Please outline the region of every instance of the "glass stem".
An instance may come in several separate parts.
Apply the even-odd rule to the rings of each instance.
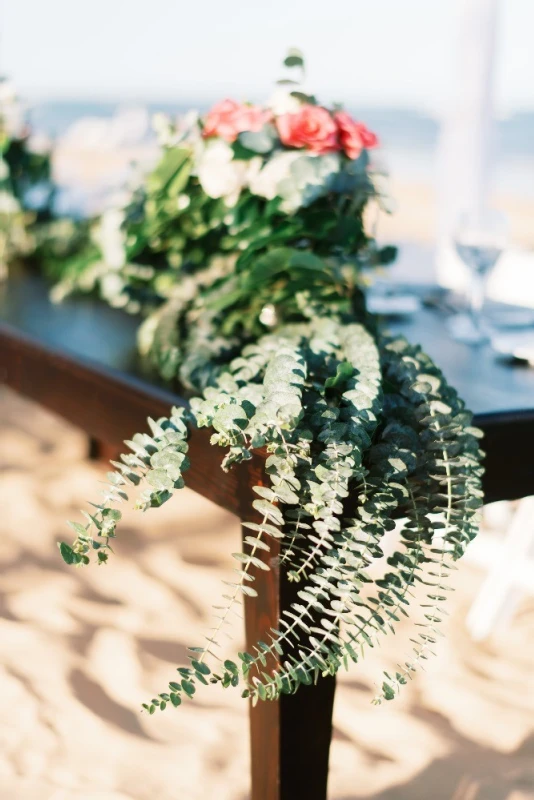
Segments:
[[[481,332],[482,328],[482,314],[484,305],[486,281],[486,275],[477,271],[473,271],[470,284],[469,299],[469,313],[474,327],[477,332]]]

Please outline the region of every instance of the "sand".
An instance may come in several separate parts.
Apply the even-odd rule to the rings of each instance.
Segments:
[[[388,183],[388,190],[394,213],[381,215],[378,227],[378,233],[381,241],[395,243],[401,241],[430,245],[434,245],[437,231],[438,201],[435,187],[429,182],[406,182],[396,179],[392,176]],[[489,199],[489,206],[505,213],[508,225],[508,237],[510,246],[523,248],[530,251],[534,250],[534,228],[532,221],[534,214],[534,202],[530,198],[503,192],[494,192]]]
[[[0,536],[0,794],[1,800],[244,800],[248,797],[247,706],[236,693],[207,689],[192,703],[151,716],[139,713],[140,703],[164,688],[184,658],[186,645],[199,643],[221,591],[221,578],[230,567],[229,553],[236,548],[240,531],[236,519],[186,490],[159,511],[126,513],[112,562],[106,567],[75,569],[62,565],[54,542],[66,534],[65,519],[75,517],[85,499],[95,499],[102,468],[85,460],[87,443],[83,434],[7,390],[0,398],[1,441]],[[406,652],[409,628],[340,679],[336,703],[330,786],[330,800],[526,800],[534,797],[534,601],[524,601],[509,628],[481,644],[471,643],[462,621],[484,575],[468,563],[457,574],[445,639],[439,646],[439,654],[396,701],[377,708],[370,705],[382,667],[392,667]],[[239,645],[242,624],[236,619],[234,634]]]

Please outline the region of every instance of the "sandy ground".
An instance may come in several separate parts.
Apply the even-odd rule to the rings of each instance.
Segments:
[[[437,230],[437,201],[436,190],[430,183],[404,182],[397,180],[392,176],[388,185],[388,191],[392,201],[394,212],[390,215],[382,215],[379,224],[379,234],[382,240],[390,242],[408,241],[417,243],[434,244]],[[528,198],[501,192],[496,192],[490,196],[490,206],[503,212],[506,216],[509,228],[508,235],[510,244],[530,250],[534,249],[534,228],[532,221],[534,214],[534,203]]]
[[[165,688],[185,654],[185,645],[198,643],[221,591],[220,579],[230,566],[229,552],[236,549],[239,532],[235,519],[187,491],[156,512],[127,512],[111,564],[76,570],[62,565],[55,543],[86,498],[95,498],[101,469],[85,460],[86,440],[78,431],[13,394],[4,392],[0,400],[1,439],[0,556],[0,800],[245,800],[248,796],[247,707],[237,694],[208,689],[191,704],[150,717],[139,713],[139,703]],[[403,633],[341,678],[336,702],[330,788],[330,800],[526,800],[534,797],[534,602],[524,602],[509,629],[478,646],[470,641],[462,621],[483,576],[468,563],[457,575],[446,639],[439,645],[439,654],[395,702],[377,708],[370,705],[383,666],[393,667],[408,647]],[[236,645],[241,637],[240,623],[236,622]]]

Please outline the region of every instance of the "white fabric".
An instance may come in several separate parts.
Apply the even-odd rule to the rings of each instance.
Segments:
[[[479,214],[486,206],[487,202],[492,154],[494,112],[493,105],[494,87],[495,45],[499,0],[457,0],[457,57],[454,84],[451,88],[449,106],[443,121],[438,157],[438,252],[448,247],[455,222],[461,213]],[[437,264],[438,281],[450,286],[449,262],[439,258]]]

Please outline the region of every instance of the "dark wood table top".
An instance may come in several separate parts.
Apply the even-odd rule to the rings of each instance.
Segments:
[[[125,439],[130,439],[134,433],[147,431],[147,417],[167,416],[172,405],[184,405],[186,401],[153,375],[149,377],[137,353],[135,336],[139,320],[90,298],[76,298],[57,305],[50,303],[47,285],[36,275],[17,276],[0,287],[0,380],[23,395],[55,412],[92,436],[119,449]],[[247,486],[264,483],[263,460],[258,456],[225,474],[220,467],[222,456],[210,444],[211,432],[207,429],[194,430],[189,441],[191,466],[187,474],[187,485],[213,502],[242,518],[250,516],[250,495]]]
[[[446,326],[445,313],[434,310],[423,309],[412,316],[395,323],[389,323],[388,328],[392,333],[402,333],[409,341],[420,343],[441,369],[449,382],[456,387],[460,395],[477,417],[493,414],[506,415],[523,412],[534,415],[534,368],[522,362],[506,360],[495,353],[489,344],[470,346],[453,339]]]
[[[100,413],[111,417],[108,425],[102,420],[87,426],[89,431],[113,442],[129,437],[137,427],[143,428],[143,415],[163,415],[169,406],[183,401],[144,367],[136,352],[135,335],[139,320],[88,297],[70,299],[56,306],[49,301],[47,288],[42,279],[33,275],[15,276],[0,288],[0,331],[4,351],[7,342],[23,341],[43,356],[45,352],[99,374],[102,380],[111,381],[119,393],[116,399],[125,402],[127,394],[137,397],[137,407],[130,414],[125,406],[122,412],[103,403]],[[477,422],[487,433],[488,469],[495,478],[508,483],[504,496],[520,496],[529,484],[534,491],[534,472],[523,461],[528,458],[529,466],[534,460],[524,449],[534,444],[534,368],[500,361],[488,346],[471,347],[453,340],[447,332],[444,314],[433,310],[423,310],[408,319],[389,323],[388,328],[395,333],[403,333],[410,341],[419,342],[434,359],[474,413]],[[34,397],[37,390],[30,392],[32,379],[29,373],[17,377],[20,390]],[[504,477],[503,448],[507,445],[506,465],[516,471],[515,489],[511,475]],[[494,478],[490,476],[491,494],[495,494]],[[4,376],[7,383],[14,386],[14,381]],[[74,421],[72,413],[66,417]]]
[[[50,302],[47,284],[38,276],[31,274],[16,274],[0,286],[0,320],[33,338],[37,338],[42,344],[68,352],[85,359],[91,359],[113,369],[137,376],[142,374],[136,349],[135,336],[140,320],[119,310],[113,309],[91,297],[70,298],[61,303],[55,304]]]

